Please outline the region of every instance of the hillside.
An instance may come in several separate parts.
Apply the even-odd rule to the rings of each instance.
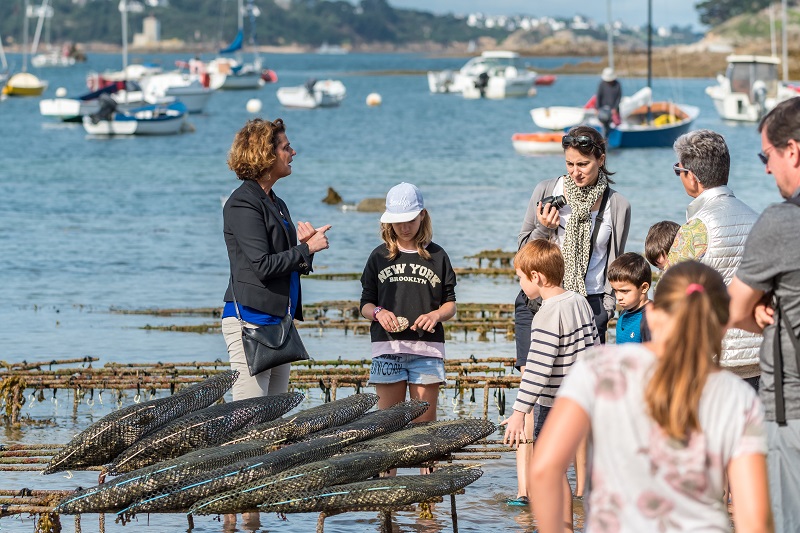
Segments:
[[[356,47],[371,43],[405,44],[427,42],[442,45],[455,41],[466,42],[483,36],[503,40],[510,32],[499,28],[471,28],[463,20],[451,15],[440,16],[420,11],[392,8],[386,0],[362,0],[357,6],[346,1],[294,0],[289,8],[279,7],[274,0],[257,0],[256,4],[262,13],[256,20],[256,43],[269,46],[303,45],[316,47],[324,43]],[[141,31],[143,18],[148,15],[155,15],[160,22],[162,40],[177,40],[189,46],[203,45],[214,48],[233,39],[237,31],[236,0],[169,0],[167,7],[145,7],[141,13],[129,12],[129,34]],[[121,23],[117,0],[51,0],[55,13],[51,25],[52,42],[104,43],[115,44],[120,42]],[[1,0],[0,5],[0,32],[7,43],[21,40],[23,0]],[[251,36],[249,19],[245,17],[246,38]],[[36,20],[32,18],[30,32],[31,37]],[[38,4],[40,0],[31,0],[31,4]]]

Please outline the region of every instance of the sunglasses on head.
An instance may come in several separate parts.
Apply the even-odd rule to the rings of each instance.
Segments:
[[[592,138],[588,136],[584,135],[578,136],[564,135],[562,138],[562,147],[565,148],[577,146],[583,148],[596,146],[596,144]]]

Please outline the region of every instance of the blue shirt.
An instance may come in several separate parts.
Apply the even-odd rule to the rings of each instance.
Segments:
[[[257,309],[239,304],[238,307],[243,321],[258,325],[263,325],[276,324],[280,323],[283,316],[277,316],[265,313]],[[295,314],[299,297],[300,281],[300,276],[299,272],[295,271],[291,273],[290,281],[289,312],[292,318]],[[233,317],[237,317],[235,305],[232,301],[226,302],[223,311],[222,318]],[[288,221],[284,218],[284,225],[288,227]]]
[[[623,311],[618,319],[616,327],[616,343],[619,344],[634,342],[632,343],[639,343],[643,342],[642,335],[642,321],[646,304],[638,309],[631,311]]]

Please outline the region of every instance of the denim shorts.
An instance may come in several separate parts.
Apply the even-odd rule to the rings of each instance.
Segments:
[[[428,385],[446,382],[444,364],[442,358],[407,354],[386,354],[372,358],[369,384],[388,384],[406,381],[411,384]]]
[[[534,407],[534,418],[535,418],[533,435],[534,433],[534,439],[537,439],[542,429],[546,419],[552,407],[547,406],[543,406],[537,403]]]

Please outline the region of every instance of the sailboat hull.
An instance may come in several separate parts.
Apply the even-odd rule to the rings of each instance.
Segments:
[[[630,121],[623,122],[620,126],[610,131],[608,138],[608,146],[612,148],[636,148],[671,147],[677,138],[691,129],[694,121],[699,113],[699,108],[683,104],[673,104],[666,102],[654,102],[651,108],[654,113],[654,118],[648,124],[645,120],[640,124]],[[672,112],[657,114],[666,109],[672,110]]]

